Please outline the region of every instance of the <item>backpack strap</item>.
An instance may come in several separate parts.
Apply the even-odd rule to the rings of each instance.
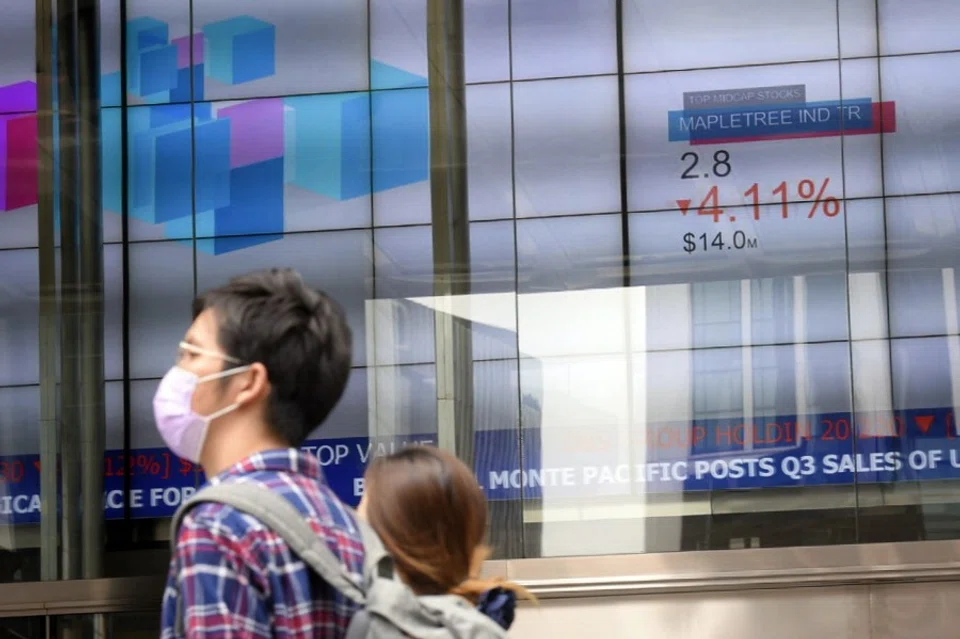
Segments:
[[[303,516],[287,499],[263,485],[253,482],[232,482],[213,485],[202,489],[181,505],[174,516],[171,525],[171,542],[174,553],[177,545],[180,526],[188,511],[200,503],[218,503],[228,505],[255,518],[282,538],[294,553],[336,590],[360,606],[365,604],[365,584],[357,584],[328,546],[324,538],[316,533]],[[365,582],[386,555],[380,540],[369,526],[358,518],[354,517],[361,534],[365,549],[365,572]],[[177,625],[177,637],[182,634],[184,618],[182,607],[182,597],[178,596]]]

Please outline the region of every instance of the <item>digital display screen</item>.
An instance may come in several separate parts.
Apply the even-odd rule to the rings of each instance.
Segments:
[[[960,449],[954,415],[960,393],[960,124],[954,106],[960,97],[960,5],[950,1],[723,0],[669,3],[658,0],[498,0],[464,3],[469,203],[477,473],[490,499],[587,500],[600,496],[635,499],[652,494],[960,479]],[[196,292],[248,269],[289,265],[342,302],[354,330],[354,379],[339,412],[308,443],[342,497],[356,503],[363,466],[380,448],[436,439],[437,347],[431,189],[431,138],[426,3],[422,0],[207,1],[127,0],[124,25],[116,2],[101,4],[101,74],[105,327],[110,491],[126,463],[138,478],[136,516],[167,516],[194,482],[193,468],[171,457],[154,434],[147,406],[157,380],[171,364]],[[39,415],[37,182],[39,159],[33,5],[17,5],[0,22],[0,268],[0,452],[22,466],[17,498],[0,502],[0,520],[36,521],[33,424]],[[123,396],[130,397],[135,450],[122,452]],[[123,497],[111,493],[107,516],[120,516]]]

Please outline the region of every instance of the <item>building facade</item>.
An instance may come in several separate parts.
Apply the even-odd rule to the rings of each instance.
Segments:
[[[0,582],[145,579],[164,570],[167,518],[204,480],[199,470],[165,449],[152,424],[151,394],[174,358],[195,294],[246,270],[291,266],[344,304],[354,330],[354,370],[345,398],[307,444],[343,500],[357,503],[368,458],[413,442],[446,446],[472,462],[493,506],[492,538],[503,565],[545,588],[574,564],[581,580],[627,578],[603,558],[623,554],[645,571],[677,552],[724,551],[731,565],[806,546],[803,562],[837,566],[840,548],[931,549],[943,560],[960,560],[960,448],[954,409],[960,402],[960,133],[950,105],[960,96],[958,7],[949,1],[827,0],[810,1],[508,0],[312,0],[26,0],[4,9],[0,36]],[[45,637],[48,605],[25,596],[9,632]],[[86,616],[57,621],[65,632],[85,633],[115,621],[102,606]],[[129,616],[112,633],[136,632]]]

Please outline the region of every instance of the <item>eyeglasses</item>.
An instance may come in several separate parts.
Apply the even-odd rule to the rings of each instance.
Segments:
[[[222,360],[226,362],[238,365],[243,364],[240,360],[231,356],[222,353],[201,348],[181,340],[179,347],[177,357],[177,362],[182,361],[189,354],[206,356]]]

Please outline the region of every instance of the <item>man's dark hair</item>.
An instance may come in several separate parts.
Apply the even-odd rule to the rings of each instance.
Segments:
[[[235,277],[222,287],[209,290],[193,302],[193,319],[205,310],[212,309],[218,323],[218,342],[224,352],[245,364],[260,363],[265,366],[272,389],[268,402],[268,420],[275,433],[292,446],[299,446],[314,428],[325,420],[341,398],[349,377],[352,358],[352,335],[342,308],[323,292],[309,288],[295,270],[274,268]]]

